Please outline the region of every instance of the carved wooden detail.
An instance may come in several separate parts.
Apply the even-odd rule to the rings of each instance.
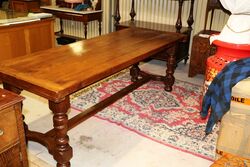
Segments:
[[[131,21],[134,21],[134,16],[135,18],[136,14],[134,7],[134,0],[132,0],[131,7],[130,15],[131,17]]]

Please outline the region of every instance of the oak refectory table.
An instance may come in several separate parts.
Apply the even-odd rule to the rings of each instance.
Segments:
[[[158,52],[161,52],[175,45],[178,46],[178,42],[182,40],[185,36],[175,33],[166,33],[157,31],[135,28],[130,28],[94,38],[51,49],[4,61],[0,66],[0,78],[2,79],[4,88],[19,94],[24,90],[31,92],[47,99],[49,107],[53,113],[53,129],[45,133],[41,133],[28,130],[26,123],[25,125],[26,140],[38,142],[47,147],[49,152],[57,162],[57,166],[63,167],[70,166],[70,160],[73,156],[72,152],[72,148],[69,144],[69,139],[67,132],[72,128],[123,96],[137,88],[150,80],[160,80],[164,82],[166,91],[171,91],[174,83],[175,55],[168,55],[166,76],[157,76],[141,71],[139,67],[139,62]],[[68,120],[67,112],[70,107],[69,95],[85,87],[128,67],[130,67],[131,79],[133,83],[110,97],[72,118]]]

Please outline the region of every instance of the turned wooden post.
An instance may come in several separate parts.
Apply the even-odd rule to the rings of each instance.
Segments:
[[[173,74],[174,74],[176,63],[176,57],[175,59],[176,55],[175,57],[176,52],[174,53],[172,53],[168,55],[167,60],[167,67],[166,74],[164,82],[165,86],[164,90],[170,92],[172,91],[172,87],[175,81],[175,78]],[[177,43],[176,50],[178,50],[178,45]],[[167,51],[166,54],[168,54]]]
[[[67,127],[68,121],[68,117],[66,113],[70,107],[69,97],[67,96],[59,102],[49,101],[49,107],[53,112],[54,116],[53,117],[53,124],[55,132],[55,147],[53,152],[53,156],[54,158],[57,162],[57,167],[69,167],[70,165],[70,159],[73,157],[72,148],[69,144],[69,138],[67,134],[68,130],[68,125]]]
[[[115,26],[119,25],[119,22],[121,18],[120,13],[120,9],[119,11],[120,6],[119,8],[120,4],[119,6],[119,0],[116,0],[115,14],[114,17],[115,22]]]
[[[134,21],[134,16],[135,18],[136,14],[134,7],[134,0],[132,0],[131,9],[130,13],[131,19],[131,21]]]
[[[176,23],[176,32],[180,32],[180,31],[182,27],[182,23],[181,19],[182,11],[183,1],[185,0],[178,0],[179,4],[178,13],[178,17]]]
[[[136,82],[138,79],[140,72],[139,63],[137,63],[133,65],[130,70],[131,81],[134,82]]]
[[[189,30],[190,32],[192,30],[192,26],[194,22],[193,15],[194,1],[195,0],[191,0],[190,11],[189,16],[187,21]]]
[[[63,21],[60,17],[60,33],[63,34],[64,33],[63,26]]]

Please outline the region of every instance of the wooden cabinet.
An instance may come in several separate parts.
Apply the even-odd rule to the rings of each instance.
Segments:
[[[16,24],[12,25],[0,26],[0,44],[1,42],[0,49],[0,59],[3,60],[26,55],[37,51],[44,50],[51,48],[55,46],[54,27],[54,19],[50,18],[48,19],[43,19],[39,21],[37,21],[25,23]]]
[[[40,6],[40,2],[37,0],[11,0],[11,7],[14,11],[23,12],[36,11],[38,10]]]
[[[0,166],[3,167],[27,167],[28,165],[26,147],[24,131],[22,115],[21,114],[21,105],[22,101],[24,98],[11,92],[1,89],[0,90]]]
[[[203,37],[198,34],[193,37],[193,41],[191,53],[190,63],[189,67],[189,71],[188,75],[189,77],[193,77],[197,74],[205,74],[206,68],[206,61],[208,57],[212,55],[216,52],[216,48],[214,45],[210,45],[209,38],[207,38]],[[199,34],[204,34],[208,35],[208,33],[201,33]]]

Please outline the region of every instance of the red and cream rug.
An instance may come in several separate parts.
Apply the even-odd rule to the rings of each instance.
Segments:
[[[205,134],[204,132],[206,121],[201,119],[199,113],[202,87],[200,86],[178,80],[176,80],[172,92],[168,92],[164,91],[164,84],[161,82],[151,81],[147,83],[131,93],[117,101],[113,104],[96,114],[95,117],[105,120],[128,129],[138,134],[167,146],[210,160],[214,159],[215,155],[215,150],[217,135],[217,129],[211,134],[204,138]],[[130,84],[130,79],[129,72],[126,70],[88,87],[76,93],[71,96],[71,107],[81,112],[90,107],[121,89]]]

